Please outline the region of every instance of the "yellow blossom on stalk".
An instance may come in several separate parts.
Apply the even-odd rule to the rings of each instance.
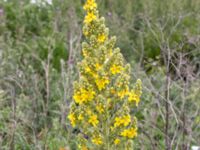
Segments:
[[[87,115],[91,115],[92,113],[93,112],[89,109],[86,109],[86,111]]]
[[[84,40],[82,44],[82,49],[83,59],[78,63],[79,79],[74,84],[73,101],[70,107],[70,113],[68,118],[72,126],[77,128],[80,132],[77,136],[78,138],[79,149],[84,150],[93,149],[118,150],[122,148],[126,149],[129,148],[127,142],[131,139],[137,136],[137,120],[133,115],[131,110],[133,110],[135,105],[138,106],[141,94],[141,81],[137,80],[136,84],[130,84],[130,65],[126,63],[121,53],[119,48],[115,48],[116,37],[109,36],[109,30],[105,24],[105,19],[99,15],[97,8],[97,4],[95,0],[87,0],[83,8],[87,12],[84,20],[83,29]],[[127,147],[123,146],[127,145]]]
[[[87,57],[88,55],[88,54],[87,50],[83,49],[82,52],[84,57]]]
[[[79,121],[80,119],[80,121],[84,119],[83,115],[81,114],[79,114],[78,119]]]
[[[130,115],[126,115],[128,116],[124,116],[123,119],[123,124],[124,126],[128,126],[131,121],[131,119]]]
[[[89,32],[87,31],[83,31],[83,34],[86,36],[88,36]],[[85,57],[84,53],[83,54]]]
[[[91,73],[92,71],[88,65],[85,69],[86,72]]]
[[[113,53],[112,49],[108,50],[108,56],[111,57]]]
[[[132,128],[128,129],[125,129],[125,130],[121,132],[121,136],[128,137],[129,138],[133,138],[137,136],[137,128]]]
[[[84,10],[93,10],[97,8],[97,5],[94,0],[88,0],[84,6],[83,5]]]
[[[103,43],[106,39],[106,36],[103,34],[102,34],[98,36],[98,41],[99,43]]]
[[[99,113],[103,113],[104,112],[104,108],[103,108],[102,104],[98,104],[96,107],[96,108]]]
[[[92,140],[93,143],[97,145],[101,145],[103,143],[101,137],[94,137]]]
[[[75,122],[76,119],[74,114],[72,113],[71,112],[68,116],[68,118],[70,121],[73,127],[76,125]]]
[[[109,80],[105,77],[101,79],[99,78],[98,77],[95,81],[97,86],[100,91],[105,88],[105,87],[109,82]]]
[[[115,74],[120,73],[121,69],[122,69],[121,66],[117,65],[114,64],[110,69],[111,73],[115,75]]]
[[[95,67],[97,71],[101,68],[101,65],[98,63],[97,64],[96,62]]]
[[[121,125],[128,126],[131,121],[131,119],[130,115],[125,115],[127,116],[120,117],[116,117],[115,120],[114,127],[117,127]]]
[[[85,18],[84,23],[88,24],[95,20],[97,19],[95,18],[97,18],[95,14],[91,12],[89,12],[87,16]]]
[[[114,127],[117,127],[121,125],[122,123],[123,122],[121,118],[117,117],[115,119]]]
[[[97,118],[97,115],[94,115],[94,114],[90,116],[89,119],[89,123],[90,123],[94,126],[96,126],[99,122]]]
[[[93,91],[88,91],[84,89],[80,89],[80,91],[76,92],[75,93],[73,97],[76,103],[81,104],[85,102],[90,101],[94,98],[95,94],[95,92]]]
[[[131,91],[129,94],[128,100],[131,102],[134,101],[136,104],[137,107],[140,100],[140,98],[137,94],[136,95],[134,91]]]
[[[117,145],[120,143],[120,138],[119,140],[118,138],[114,140],[114,144]]]
[[[140,97],[142,93],[141,90],[142,86],[141,88],[141,80],[137,80],[135,89],[130,91],[128,94],[129,96],[128,95],[128,100],[129,102],[133,102],[133,100],[136,104],[137,107],[138,105],[138,104],[140,101]]]
[[[124,88],[126,89],[122,89],[122,90],[118,92],[118,97],[119,95],[120,99],[123,99],[128,93],[128,89]]]

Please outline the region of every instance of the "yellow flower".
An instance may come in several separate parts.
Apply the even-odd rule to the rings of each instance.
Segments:
[[[87,115],[91,115],[92,113],[92,112],[88,107],[86,110]]]
[[[76,103],[80,104],[80,105],[84,103],[85,102],[91,101],[94,97],[95,96],[95,92],[91,90],[92,91],[88,91],[82,88],[81,87],[80,91],[75,92],[74,96],[73,97]]]
[[[91,70],[89,66],[87,66],[86,65],[85,70],[87,73],[91,73]]]
[[[97,118],[97,115],[94,115],[94,114],[90,116],[89,119],[89,123],[90,123],[94,126],[96,126],[99,122]]]
[[[137,136],[137,128],[132,128],[128,129],[125,129],[125,130],[121,132],[121,136],[128,137],[129,138],[133,138]]]
[[[85,16],[85,18],[84,23],[88,24],[92,22],[94,19],[95,21],[97,17],[96,16],[93,12],[88,12],[87,16]]]
[[[88,0],[84,6],[83,5],[84,10],[88,10],[86,11],[90,10],[93,10],[97,8],[97,5],[94,0]]]
[[[83,31],[83,34],[86,36],[88,36],[89,32],[87,31]]]
[[[96,78],[95,82],[97,86],[100,91],[105,88],[106,85],[109,84],[109,80],[105,77],[101,79],[97,77],[97,80]]]
[[[98,104],[96,107],[96,108],[99,113],[103,113],[104,111],[103,105],[102,104]]]
[[[103,142],[102,143],[102,138],[100,137],[94,137],[92,140],[93,143],[97,145],[101,145]]]
[[[128,86],[122,87],[121,86],[123,85],[119,84],[117,85],[119,89],[120,88],[121,88],[120,91],[117,92],[117,96],[121,99],[123,99],[127,94],[128,96],[129,91],[129,87]]]
[[[122,69],[122,67],[118,65],[116,65],[114,64],[110,69],[111,73],[114,75],[118,73],[120,73],[120,72]]]
[[[98,63],[97,64],[96,62],[95,67],[97,71],[101,68],[101,65]]]
[[[88,55],[88,53],[86,49],[83,49],[82,52],[84,57],[87,57]]]
[[[133,90],[130,92],[129,92],[128,96],[129,94],[128,101],[130,102],[135,101],[137,107],[140,100],[140,97],[136,94],[135,93]]]
[[[131,121],[131,119],[130,115],[126,115],[128,116],[124,116],[123,119],[123,124],[124,126],[128,126]]]
[[[74,113],[70,113],[68,116],[68,118],[70,121],[73,127],[77,124],[75,124],[76,119]]]
[[[112,56],[113,53],[111,48],[108,53],[109,58],[111,56]]]
[[[118,97],[119,95],[120,99],[122,99],[128,94],[128,90],[126,89],[124,89],[118,92]]]
[[[118,138],[114,140],[114,144],[117,145],[120,143],[120,138],[119,140]]]
[[[81,130],[81,133],[78,139],[78,150],[101,149],[106,149],[109,144],[111,149],[123,144],[125,149],[129,148],[129,144],[126,144],[128,139],[137,136],[137,121],[132,115],[131,109],[133,105],[138,104],[136,94],[139,98],[141,94],[141,81],[137,81],[137,83],[133,89],[134,93],[131,93],[129,68],[126,64],[119,48],[115,48],[116,38],[114,37],[110,38],[104,19],[100,16],[97,7],[96,0],[85,0],[86,2],[83,7],[86,11],[86,15],[84,19],[82,31],[85,38],[81,45],[82,49],[83,60],[78,63],[79,79],[74,84],[73,100],[70,113],[68,117],[71,124]],[[109,135],[109,139],[107,139],[108,131],[110,132]],[[83,138],[87,135],[88,139]],[[111,120],[108,122],[105,120]]]
[[[117,127],[121,125],[128,126],[131,121],[131,119],[130,115],[125,115],[127,116],[120,117],[116,117],[115,120],[114,127]]]
[[[126,129],[121,132],[121,136],[122,136],[126,137],[128,134],[128,130]]]
[[[79,114],[78,119],[79,121],[80,119],[80,121],[84,119],[82,114]]]
[[[122,123],[122,119],[120,117],[116,117],[115,120],[114,127],[117,127],[121,125]]]
[[[99,35],[97,40],[98,42],[99,43],[103,43],[106,39],[106,38],[105,34],[100,34],[102,35]]]

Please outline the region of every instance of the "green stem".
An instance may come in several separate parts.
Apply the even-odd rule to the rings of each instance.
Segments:
[[[106,120],[107,118],[106,123],[106,146],[107,148],[105,149],[110,150],[110,146],[109,135],[109,119],[110,121],[109,114],[109,110],[108,109],[109,105],[107,102],[107,106],[105,107],[107,107],[106,114]]]

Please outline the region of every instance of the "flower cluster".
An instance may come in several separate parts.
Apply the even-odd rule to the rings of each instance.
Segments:
[[[134,86],[130,87],[130,65],[126,64],[120,51],[119,48],[114,48],[116,39],[115,37],[109,37],[109,30],[105,25],[103,17],[99,17],[95,0],[87,0],[83,8],[87,13],[84,20],[83,33],[85,37],[85,40],[82,44],[82,48],[83,60],[78,64],[80,73],[79,80],[74,83],[74,88],[73,101],[70,108],[70,112],[68,116],[72,126],[77,128],[81,131],[78,136],[80,144],[79,148],[83,150],[94,149],[117,149],[124,146],[127,141],[137,136],[137,120],[131,113],[131,109],[134,106],[138,106],[141,94],[141,82],[139,79]]]

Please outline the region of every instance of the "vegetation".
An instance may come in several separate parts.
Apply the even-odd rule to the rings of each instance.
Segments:
[[[114,49],[115,39],[114,37],[109,38],[109,32],[104,23],[104,18],[99,16],[95,0],[87,0],[84,7],[87,13],[84,20],[83,32],[85,36],[85,40],[82,44],[82,50],[84,58],[80,63],[80,76],[78,82],[75,82],[74,87],[74,97],[73,95],[74,102],[72,103],[70,113],[68,117],[73,127],[77,127],[80,131],[79,136],[79,145],[80,149],[99,149],[103,150],[110,149],[108,150],[127,149],[132,149],[132,146],[129,141],[137,136],[137,131],[136,118],[131,115],[131,109],[134,105],[138,106],[141,94],[141,80],[138,80],[134,89],[130,89],[130,66],[124,64],[123,56],[121,54],[118,48]]]
[[[85,73],[85,65],[91,62],[101,61],[99,58],[104,49],[98,48],[98,53],[89,57],[82,54],[82,41],[89,42],[89,35],[82,35],[82,26],[84,31],[87,31],[87,25],[83,24],[85,13],[82,7],[86,1],[82,0],[52,0],[52,4],[43,2],[33,3],[29,0],[1,0],[0,3],[0,149],[25,150],[33,149],[44,150],[62,150],[67,149],[76,150],[80,142],[80,127],[73,128],[67,116],[70,114],[71,103],[73,103],[74,95],[79,86],[73,88],[74,81],[78,81],[80,76]],[[114,39],[108,35],[117,35],[116,47],[120,47],[124,60],[117,49],[111,52],[117,55],[111,64],[118,63],[124,68],[126,63],[130,63],[130,87],[133,87],[136,79],[140,78],[143,83],[143,87],[141,99],[138,107],[132,107],[128,112],[132,115],[137,117],[137,137],[129,141],[134,149],[150,149],[157,150],[164,149],[168,150],[173,149],[191,149],[191,145],[199,145],[200,141],[200,52],[200,1],[196,0],[123,0],[97,0],[100,15],[105,16],[105,24],[110,29],[108,34],[106,27],[102,29],[106,39],[101,46],[108,46],[106,41],[113,41],[112,47],[114,50]],[[110,72],[109,83],[112,79],[114,85],[114,76],[118,77],[123,71],[126,75],[126,69],[116,74],[112,74],[112,70],[104,69],[98,73]],[[104,26],[104,19],[98,18],[99,22]],[[94,90],[95,94],[100,91],[97,86]],[[79,65],[78,67],[78,62],[86,62]],[[103,57],[110,53],[106,52]],[[107,89],[111,88],[110,83]],[[111,107],[118,107],[116,104]],[[95,33],[100,33],[98,29]],[[93,67],[91,71],[96,71]],[[113,139],[109,137],[111,143]],[[94,112],[94,108],[90,111]],[[102,105],[105,107],[109,105]]]

